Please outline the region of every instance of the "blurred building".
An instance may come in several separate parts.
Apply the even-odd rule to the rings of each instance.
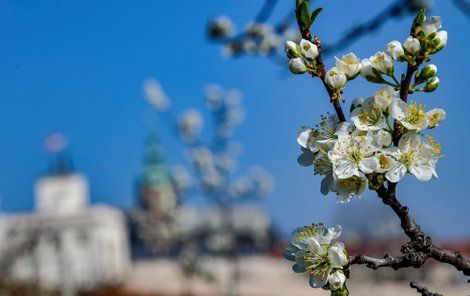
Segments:
[[[236,243],[236,249],[242,252],[258,252],[267,249],[275,238],[271,220],[262,207],[248,203],[233,206],[227,211],[215,206],[211,207],[186,204],[181,203],[183,193],[180,189],[177,179],[165,164],[162,148],[155,134],[149,134],[145,146],[144,166],[137,182],[138,205],[130,211],[130,219],[132,243],[132,253],[134,258],[145,257],[174,255],[178,253],[184,245],[197,244],[201,250],[208,253],[221,251],[229,244]],[[232,220],[231,228],[228,232],[225,226],[227,218]]]
[[[35,202],[36,208],[33,213],[13,214],[2,218],[1,234],[3,238],[1,242],[0,273],[3,280],[7,279],[15,282],[32,283],[45,287],[58,288],[65,291],[71,291],[91,289],[95,287],[117,284],[125,278],[130,264],[130,260],[125,216],[117,209],[104,205],[90,206],[88,182],[85,176],[73,171],[67,158],[62,155],[56,155],[49,172],[37,180],[35,186]]]

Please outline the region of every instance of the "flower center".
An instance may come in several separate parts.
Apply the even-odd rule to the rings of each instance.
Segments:
[[[414,149],[410,149],[409,152],[405,153],[402,154],[399,161],[405,165],[407,167],[409,167],[413,162],[415,152]]]
[[[362,124],[367,125],[369,126],[374,125],[380,120],[381,116],[381,112],[379,109],[375,108],[369,109],[371,110],[367,110],[364,108],[362,108],[360,113],[358,116],[359,119]]]
[[[412,103],[407,107],[406,112],[406,116],[405,121],[415,126],[419,126],[421,122],[427,118],[426,114],[424,111],[424,105],[416,105],[416,103]]]
[[[379,160],[379,164],[381,169],[387,169],[389,166],[389,162],[387,156],[383,154],[380,154],[378,160]]]
[[[355,176],[345,179],[339,179],[339,183],[340,187],[349,189],[357,193],[362,183],[362,181],[360,177]]]
[[[385,58],[384,55],[379,55],[375,57],[373,62],[376,63],[378,63],[384,61]]]

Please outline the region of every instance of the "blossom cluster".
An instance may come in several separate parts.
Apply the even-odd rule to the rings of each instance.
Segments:
[[[313,224],[310,226],[299,227],[292,233],[291,242],[286,248],[284,253],[284,257],[289,260],[295,262],[293,268],[294,272],[300,273],[309,272],[309,282],[312,288],[326,288],[333,291],[338,290],[342,290],[345,285],[346,277],[342,269],[348,265],[348,257],[343,243],[339,242],[333,242],[341,235],[341,226],[336,226],[329,229],[322,224]]]
[[[208,26],[208,35],[211,40],[224,42],[223,54],[227,56],[235,56],[243,53],[250,54],[268,55],[276,51],[280,47],[282,46],[283,41],[293,39],[300,39],[298,33],[290,29],[279,31],[271,25],[266,23],[254,22],[248,24],[244,30],[234,37],[236,30],[234,25],[231,19],[225,16],[219,16],[209,21]]]
[[[398,98],[398,92],[388,86],[378,90],[375,95],[366,99],[358,98],[351,103],[351,123],[339,121],[336,115],[323,116],[321,121],[315,128],[304,128],[300,133],[297,140],[303,152],[299,159],[299,163],[306,166],[314,165],[314,173],[325,176],[321,184],[321,192],[326,195],[330,192],[335,192],[340,202],[348,202],[355,195],[360,195],[368,187],[375,189],[387,180],[394,183],[400,182],[407,172],[412,174],[422,181],[428,181],[433,177],[437,179],[436,164],[441,154],[441,147],[428,135],[424,135],[423,131],[437,127],[446,117],[446,112],[438,107],[426,112],[423,105],[419,105],[413,102],[407,103]],[[405,133],[395,147],[392,142],[393,128],[390,120],[395,120],[403,126]]]
[[[398,96],[401,85],[395,77],[394,61],[406,62],[411,66],[429,60],[429,55],[437,52],[445,46],[447,41],[447,32],[440,29],[441,21],[439,17],[431,17],[423,20],[415,35],[407,38],[403,45],[396,40],[387,44],[384,52],[378,52],[368,59],[360,60],[352,53],[335,60],[337,65],[327,72],[324,80],[331,90],[341,92],[348,80],[353,79],[360,73],[367,81],[388,85],[377,90],[374,95],[365,99],[357,97],[350,105],[350,122],[340,122],[337,116],[328,114],[322,117],[322,121],[315,127],[302,129],[297,140],[303,152],[298,160],[300,164],[307,166],[314,165],[314,173],[325,176],[321,184],[321,192],[326,195],[330,192],[336,193],[339,202],[348,202],[355,195],[360,195],[368,187],[376,191],[386,180],[393,183],[400,182],[407,173],[412,174],[419,180],[426,181],[437,177],[436,164],[441,155],[441,148],[430,135],[424,135],[425,131],[437,127],[446,117],[446,112],[438,107],[426,112],[425,106],[412,101],[408,103]],[[316,71],[315,59],[319,53],[315,45],[306,40],[302,40],[299,45],[292,42],[286,43],[286,53],[291,58],[290,67],[294,73],[310,72],[315,75]],[[434,64],[428,64],[414,74],[414,83],[410,86],[409,93],[420,91],[433,91],[438,87],[437,68]],[[391,77],[393,82],[387,80],[383,77]],[[425,87],[418,88],[423,82]],[[396,143],[392,141],[395,135]]]

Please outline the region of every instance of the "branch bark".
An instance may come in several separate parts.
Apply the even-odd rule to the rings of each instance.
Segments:
[[[419,293],[423,296],[443,296],[442,294],[434,293],[431,292],[424,286],[415,282],[416,281],[412,281],[410,284],[410,287],[416,289],[418,293]]]
[[[394,257],[387,255],[382,259],[374,258],[364,255],[359,255],[349,258],[350,264],[363,264],[370,268],[375,269],[382,267],[390,267],[396,270],[401,268],[412,267],[418,268],[422,266],[429,257],[437,261],[448,264],[453,266],[467,276],[470,276],[470,259],[463,256],[457,251],[448,250],[435,246],[431,238],[425,233],[421,231],[420,227],[411,216],[407,207],[402,205],[396,197],[396,183],[389,183],[388,189],[383,186],[376,191],[384,204],[389,206],[397,215],[401,222],[401,226],[405,234],[410,238],[410,242],[402,246],[401,251],[404,255],[399,257]]]

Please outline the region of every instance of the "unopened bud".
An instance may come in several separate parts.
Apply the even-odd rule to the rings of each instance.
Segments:
[[[436,75],[437,71],[437,67],[433,64],[429,64],[422,69],[420,71],[416,72],[415,79],[416,82],[423,82],[430,78],[434,77]]]
[[[292,73],[295,74],[302,74],[306,72],[307,70],[306,66],[302,58],[298,57],[299,58],[294,58],[290,60],[289,64],[289,68]]]
[[[296,42],[290,41],[286,41],[285,44],[285,51],[287,55],[287,57],[291,59],[300,57],[301,55],[300,50],[300,46],[295,43]]]
[[[417,39],[411,36],[409,36],[405,41],[403,44],[403,48],[409,53],[414,56],[417,55],[420,49],[420,41]]]
[[[432,92],[436,90],[438,88],[439,84],[439,78],[437,77],[431,77],[427,82],[424,88],[423,89],[424,92]]]
[[[447,42],[447,31],[442,30],[442,31],[437,32],[435,36],[431,39],[429,52],[432,54],[433,54],[441,50],[446,46]]]

